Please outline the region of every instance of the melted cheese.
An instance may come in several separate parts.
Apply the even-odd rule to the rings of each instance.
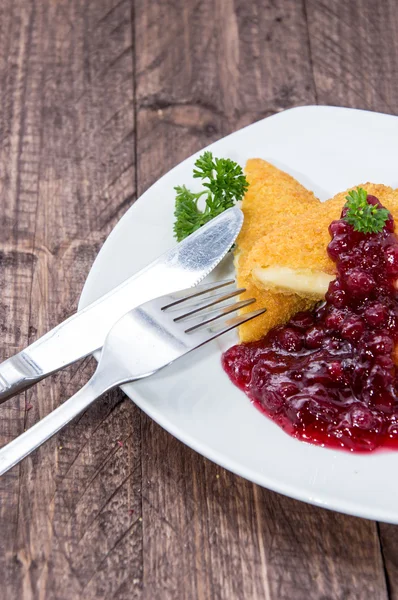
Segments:
[[[275,266],[269,267],[257,267],[253,269],[252,276],[259,287],[266,290],[273,290],[281,293],[290,294],[295,294],[305,297],[310,297],[316,299],[323,299],[327,291],[329,284],[336,276],[321,271],[306,269],[295,269],[287,267]]]

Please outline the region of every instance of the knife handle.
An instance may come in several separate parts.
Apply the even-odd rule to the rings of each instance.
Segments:
[[[45,417],[12,441],[0,449],[0,475],[2,475],[28,455],[56,433],[74,418],[82,412],[99,397],[103,393],[104,389],[97,389],[95,377],[92,377],[87,384],[74,395]]]
[[[30,387],[42,379],[46,374],[28,357],[26,353],[22,351],[1,363],[0,364],[0,404],[12,396]]]

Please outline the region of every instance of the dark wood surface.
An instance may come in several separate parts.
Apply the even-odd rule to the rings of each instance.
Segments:
[[[251,122],[293,106],[316,103],[356,107],[398,114],[398,6],[396,0],[323,0],[1,0],[0,9],[0,299],[1,359],[6,358],[73,312],[94,257],[113,227],[138,195],[175,164],[207,144]],[[272,493],[224,471],[181,444],[157,426],[119,392],[109,394],[28,459],[0,479],[0,596],[6,600],[182,599],[269,600],[398,599],[398,528],[322,510]],[[93,363],[87,359],[0,406],[0,444],[6,443],[75,392],[93,372]]]

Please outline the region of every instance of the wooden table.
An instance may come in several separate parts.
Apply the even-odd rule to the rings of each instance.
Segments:
[[[178,162],[209,143],[242,126],[292,106],[318,103],[353,107],[398,114],[398,5],[396,0],[200,0],[0,0],[0,297],[1,358],[7,357],[72,313],[95,255],[121,216],[144,190]],[[157,426],[118,391],[108,395],[27,460],[0,479],[0,595],[3,600],[147,599],[385,600],[398,598],[398,537],[396,528],[315,508],[262,489],[219,468],[187,448]],[[80,388],[94,369],[89,359],[58,374],[1,406],[0,443],[5,444]]]

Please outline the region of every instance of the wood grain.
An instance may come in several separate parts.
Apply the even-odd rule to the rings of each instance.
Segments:
[[[362,0],[347,3],[343,0],[323,1],[305,0],[308,22],[313,71],[319,103],[354,107],[398,115],[398,36],[398,13],[396,0],[388,0],[382,3],[375,3]],[[398,561],[397,526],[380,524],[380,541],[389,595],[392,600],[398,599]]]
[[[395,0],[387,0],[381,3],[359,0],[348,2],[341,0],[305,0],[307,13],[313,71],[319,103],[359,108],[394,114],[398,114],[398,61],[397,42],[398,20],[397,4]]]
[[[131,3],[103,0],[94,3],[64,0],[49,1],[9,0],[1,3],[0,23],[1,163],[1,231],[3,356],[8,355],[58,323],[75,309],[86,274],[103,240],[135,197],[135,174]],[[140,427],[136,409],[115,392],[0,480],[1,507],[0,512],[1,547],[0,570],[9,598],[52,598],[57,599],[113,597],[126,581],[139,580],[142,566],[140,508]],[[88,361],[50,379],[1,407],[0,436],[4,444],[73,393],[87,378],[93,367]]]
[[[367,0],[319,2],[312,0],[201,0],[3,0],[0,4],[0,324],[3,341],[0,360],[13,353],[74,311],[86,276],[97,251],[121,215],[150,184],[186,156],[235,129],[289,107],[319,102],[398,113],[397,50],[398,13],[394,0],[378,3]],[[144,415],[117,391],[108,395],[27,460],[0,479],[0,576],[3,596],[7,599],[224,600],[330,600],[398,598],[398,549],[395,539],[396,528],[325,511],[269,492],[219,468],[181,444]],[[90,360],[70,368],[1,406],[0,441],[3,445],[80,388],[94,369]]]
[[[269,599],[334,598],[388,598],[376,524],[319,510],[266,491],[225,472],[182,446],[143,416],[143,494],[144,598],[265,598]],[[165,2],[149,5],[144,0],[136,2],[137,179],[139,193],[177,162],[210,142],[252,121],[290,106],[314,103],[317,98],[305,9],[296,2],[285,2],[279,6],[266,2]],[[180,31],[185,31],[178,46],[172,44]]]

